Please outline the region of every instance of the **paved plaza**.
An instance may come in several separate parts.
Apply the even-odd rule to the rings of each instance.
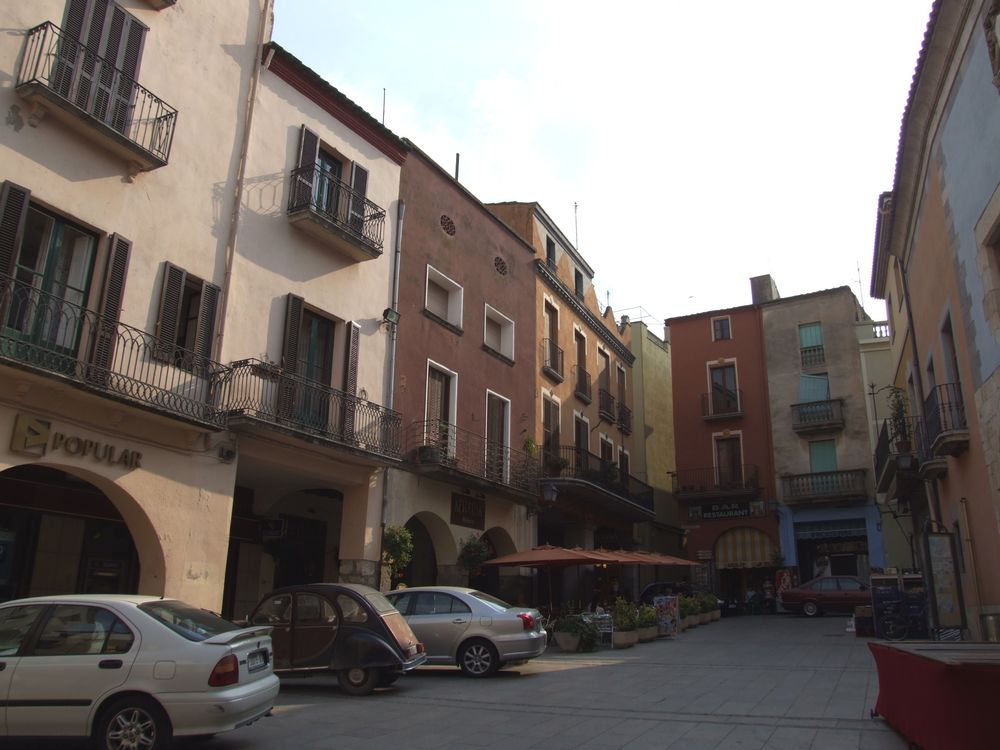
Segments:
[[[877,696],[877,679],[866,640],[845,632],[846,618],[838,616],[811,620],[786,615],[729,618],[689,631],[675,640],[661,640],[622,651],[605,649],[593,654],[566,654],[551,650],[540,659],[487,680],[469,680],[454,669],[426,668],[401,680],[394,688],[358,699],[341,694],[334,679],[319,678],[284,682],[274,717],[198,746],[219,750],[247,750],[259,748],[326,748],[372,750],[411,748],[499,749],[678,750],[905,750],[908,744],[881,720],[868,716]]]

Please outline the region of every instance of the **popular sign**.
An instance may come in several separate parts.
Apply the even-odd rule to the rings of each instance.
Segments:
[[[50,422],[33,415],[25,414],[18,414],[15,420],[10,446],[11,451],[17,453],[38,456],[46,455],[49,451],[56,452],[61,451],[66,454],[83,457],[89,457],[98,462],[111,466],[132,469],[140,468],[142,455],[139,451],[122,448],[114,445],[52,430]]]

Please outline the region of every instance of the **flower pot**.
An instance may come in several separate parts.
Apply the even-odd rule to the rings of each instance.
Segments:
[[[641,643],[650,642],[656,639],[658,636],[659,627],[654,625],[655,626],[641,627],[637,630],[638,636],[638,641]]]
[[[711,618],[713,621],[718,620],[721,618],[721,610],[716,609],[718,610],[713,610],[711,613]]]
[[[613,648],[626,648],[631,647],[638,642],[638,632],[634,630],[628,631],[623,631],[617,630],[613,632],[612,641]]]
[[[554,631],[553,636],[556,644],[561,651],[574,652],[578,650],[580,641],[580,635],[564,631]]]
[[[708,612],[703,612],[699,614],[699,624],[708,624],[711,620],[711,614]]]
[[[699,619],[696,615],[689,615],[684,618],[684,625],[685,629],[696,627],[698,623]]]

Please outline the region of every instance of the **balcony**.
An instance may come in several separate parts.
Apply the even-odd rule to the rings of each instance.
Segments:
[[[737,499],[735,498],[751,499],[757,497],[760,493],[758,466],[749,464],[744,464],[728,470],[715,467],[684,469],[678,469],[673,476],[673,491],[677,501],[705,500],[713,498]]]
[[[787,505],[802,504],[815,504],[830,503],[845,504],[868,501],[865,469],[855,469],[782,476],[783,500]]]
[[[90,48],[64,33],[53,24],[46,22],[29,30],[26,36],[15,88],[17,94],[33,106],[28,122],[35,126],[44,114],[50,114],[129,163],[133,172],[150,170],[165,166],[168,162],[177,115],[175,110],[116,67],[112,61],[101,58]]]
[[[562,383],[564,379],[564,353],[554,340],[546,338],[541,341],[541,346],[542,372],[552,380],[557,383]]]
[[[434,420],[415,422],[407,427],[406,454],[410,470],[463,487],[492,492],[498,492],[528,505],[537,498],[539,469],[537,459],[524,452],[488,439],[482,435]]]
[[[888,492],[895,486],[893,496],[897,497],[912,488],[917,476],[919,450],[914,450],[914,439],[918,441],[922,431],[919,419],[911,417],[900,417],[895,419],[884,421],[878,435],[874,457],[874,468],[877,492]]]
[[[135,406],[201,425],[224,428],[224,416],[214,404],[215,386],[228,370],[224,366],[184,349],[169,345],[144,332],[0,274],[0,363],[59,379],[85,390]]]
[[[574,389],[574,395],[581,401],[588,405],[592,403],[592,393],[591,376],[587,370],[579,365],[575,365],[573,369]]]
[[[331,443],[363,455],[397,459],[401,458],[401,415],[396,412],[379,405],[302,377],[286,373],[277,365],[252,358],[233,362],[220,388],[219,400],[226,413],[228,425],[234,428],[277,429],[297,438],[323,443]]]
[[[821,432],[830,432],[842,430],[845,425],[843,410],[843,398],[830,400],[800,403],[792,405],[792,425],[794,431],[801,434]]]
[[[613,423],[616,418],[615,399],[609,391],[603,388],[598,388],[599,404],[598,409],[600,418]]]
[[[947,458],[943,455],[934,455],[931,450],[931,445],[928,439],[926,428],[922,420],[917,420],[914,426],[914,449],[918,464],[917,468],[919,479],[924,480],[940,479],[947,474]]]
[[[743,417],[743,400],[741,388],[734,391],[717,391],[701,394],[701,405],[703,418],[707,421],[739,418]]]
[[[359,262],[375,259],[382,255],[386,211],[331,173],[313,165],[294,169],[290,174],[288,217],[290,222],[347,259]]]
[[[800,349],[800,355],[801,365],[803,369],[809,369],[824,366],[826,362],[825,357],[825,350],[823,345],[804,347]]]
[[[652,487],[631,475],[612,460],[602,458],[584,449],[566,445],[558,447],[557,452],[546,451],[543,456],[543,464],[546,481],[558,487],[558,496],[564,503],[570,503],[579,508],[581,503],[591,503],[602,509],[627,520],[639,521],[652,519],[654,512]]]
[[[631,435],[632,431],[632,410],[623,403],[619,402],[618,407],[618,417],[617,424],[621,431],[625,435]]]
[[[967,450],[969,442],[969,433],[960,384],[950,383],[933,387],[924,402],[924,415],[926,432],[931,455],[940,457],[945,456],[957,456]]]

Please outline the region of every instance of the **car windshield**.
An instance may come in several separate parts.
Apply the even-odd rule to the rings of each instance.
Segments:
[[[372,590],[364,593],[365,598],[379,614],[388,614],[394,612],[396,609],[392,603],[380,592]]]
[[[468,591],[469,595],[476,598],[481,601],[492,607],[498,611],[505,611],[513,606],[502,600],[480,591]]]
[[[219,634],[240,629],[239,626],[209,611],[196,608],[183,602],[172,600],[159,600],[140,604],[139,609],[157,620],[176,633],[191,641],[202,641]]]

